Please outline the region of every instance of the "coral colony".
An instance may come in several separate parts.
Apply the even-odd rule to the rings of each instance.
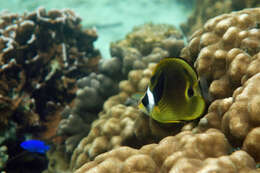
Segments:
[[[180,173],[191,172],[259,172],[260,154],[260,87],[260,8],[252,8],[244,9],[230,1],[225,1],[226,9],[218,9],[223,5],[222,0],[214,2],[211,8],[205,8],[210,1],[198,1],[194,14],[182,27],[187,38],[187,45],[183,34],[175,27],[164,24],[146,24],[136,27],[124,39],[111,44],[111,59],[101,59],[99,52],[92,46],[97,37],[95,29],[84,30],[81,26],[81,19],[70,10],[51,10],[47,12],[43,7],[33,12],[22,15],[7,13],[1,14],[0,29],[0,125],[1,132],[0,141],[0,170],[7,168],[15,171],[19,170],[18,162],[25,167],[27,158],[20,162],[25,155],[21,156],[16,152],[31,151],[26,153],[41,152],[39,160],[48,158],[48,167],[44,167],[44,173],[68,172],[83,173],[105,173],[110,172],[127,173],[136,172],[159,173],[176,172]],[[157,63],[167,57],[182,57],[194,66],[199,79],[208,85],[206,112],[199,119],[171,124],[159,123],[138,109],[138,97],[145,92]],[[36,136],[39,140],[23,140],[29,135]],[[243,7],[253,7],[255,1],[246,2]],[[46,146],[41,139],[48,139],[51,147]],[[203,14],[213,14],[206,18],[202,18]],[[28,169],[37,172],[38,168]],[[24,141],[22,149],[19,145]],[[240,11],[230,12],[235,9]]]

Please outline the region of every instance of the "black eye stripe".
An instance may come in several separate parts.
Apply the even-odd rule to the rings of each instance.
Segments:
[[[148,98],[148,97],[147,93],[146,93],[143,98],[142,100],[142,104],[145,106],[143,107],[147,107],[148,103],[149,103]]]
[[[155,100],[155,104],[157,105],[159,101],[162,97],[164,88],[164,85],[165,79],[163,71],[158,78],[157,81],[156,85],[153,90],[152,92]]]

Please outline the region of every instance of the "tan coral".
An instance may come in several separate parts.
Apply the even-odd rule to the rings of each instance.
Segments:
[[[78,147],[80,150],[74,152],[71,167],[73,169],[77,168],[89,159],[89,154],[97,152],[96,148],[90,149],[94,143],[94,138],[100,138],[100,142],[96,142],[96,146],[102,153],[113,148],[119,148],[107,153],[96,156],[95,154],[91,155],[95,161],[84,166],[89,172],[107,170],[110,168],[119,171],[124,168],[124,172],[131,171],[148,171],[139,166],[140,170],[131,169],[133,167],[125,164],[126,159],[129,158],[129,164],[134,165],[141,162],[140,158],[145,158],[150,162],[148,170],[158,172],[158,167],[166,172],[181,167],[183,162],[188,163],[182,167],[183,171],[188,170],[201,170],[206,171],[210,169],[222,172],[224,168],[232,170],[234,164],[237,171],[250,170],[254,171],[255,163],[253,159],[245,152],[238,151],[230,156],[227,155],[230,149],[229,144],[225,145],[221,142],[227,142],[223,134],[215,130],[204,131],[211,127],[217,128],[224,131],[229,141],[233,144],[242,143],[250,129],[255,128],[250,124],[243,124],[251,127],[242,129],[247,133],[239,133],[237,129],[240,119],[234,116],[234,114],[226,115],[234,106],[237,100],[235,99],[242,91],[249,78],[253,76],[258,72],[255,68],[258,63],[256,55],[258,51],[259,31],[258,26],[260,13],[258,9],[248,9],[243,11],[219,16],[208,21],[203,28],[194,34],[187,47],[183,49],[182,56],[194,62],[200,77],[206,79],[210,85],[209,90],[215,104],[211,104],[209,112],[199,123],[199,127],[190,132],[193,127],[190,124],[183,128],[184,132],[179,133],[175,137],[179,139],[174,143],[169,136],[164,139],[165,143],[156,144],[146,145],[140,150],[119,146],[128,142],[119,136],[112,136],[118,133],[118,120],[107,118],[101,120],[103,116],[100,116],[100,126],[106,127],[106,135],[113,138],[105,139],[99,135],[102,131],[98,128],[94,129],[92,134],[85,138]],[[141,54],[140,50],[148,51],[147,47],[138,47],[138,51],[132,47],[125,49],[121,48],[127,45],[126,41],[122,41],[120,45],[112,46],[114,54],[124,58],[126,72],[131,71],[134,63],[138,68],[134,71],[130,72],[128,78],[125,82],[131,85],[131,91],[125,87],[128,85],[121,85],[121,90],[120,94],[130,95],[135,91],[144,91],[148,83],[148,76],[141,86],[141,82],[144,77],[145,71],[140,70],[142,65],[146,65],[146,58],[150,60],[158,60],[167,54],[160,47],[152,50],[154,53],[143,58],[143,63],[138,59]],[[156,124],[150,125],[145,119],[139,123],[139,131],[135,128],[135,135],[146,142],[153,142],[146,139],[150,136],[163,137],[166,133],[160,130]],[[120,102],[122,103],[127,100],[120,100],[118,95],[110,98],[104,105],[104,112],[99,115],[107,114],[111,108],[118,107]],[[237,160],[244,159],[246,164],[241,166],[232,159],[233,155]],[[220,147],[215,150],[222,150],[218,156],[211,147]],[[119,168],[109,161],[118,162]],[[104,122],[109,122],[112,124],[104,126]],[[253,140],[257,133],[253,133],[251,141]],[[215,145],[218,138],[221,139],[219,144]],[[103,142],[108,144],[106,146],[115,146],[105,148]],[[237,113],[245,115],[244,110]],[[228,119],[234,117],[234,123]],[[121,152],[123,152],[123,158],[119,157]],[[149,155],[152,159],[148,159],[145,155]],[[146,74],[152,74],[149,69]],[[143,78],[137,75],[143,73]],[[200,134],[192,134],[197,132],[203,132]],[[215,159],[207,159],[209,157],[214,157]],[[176,150],[170,148],[176,146]],[[237,137],[242,134],[243,138]],[[134,134],[131,130],[129,134]],[[171,157],[171,152],[175,154]],[[165,147],[160,148],[163,144]],[[197,149],[199,152],[194,153]],[[238,89],[241,85],[245,85]],[[125,122],[133,122],[125,120]],[[111,134],[107,132],[111,130]],[[110,167],[106,167],[111,163]],[[155,162],[156,166],[152,166]]]
[[[260,73],[258,73],[246,81],[242,87],[237,88],[234,92],[233,97],[231,97],[214,101],[210,106],[208,112],[200,121],[198,128],[200,130],[206,129],[212,127],[220,129],[225,133],[231,144],[237,147],[242,147],[251,154],[258,163],[260,161],[259,152],[260,154],[260,149],[258,146],[259,131],[260,123],[260,117],[259,119],[260,111],[259,107],[260,101],[260,88],[259,90],[260,82]]]
[[[260,60],[260,32],[259,28],[260,16],[260,8],[253,8],[218,16],[207,21],[202,29],[193,34],[192,38],[187,47],[182,50],[182,55],[187,58],[195,62],[195,66],[201,79],[206,79],[209,84],[209,93],[213,102],[209,107],[208,112],[200,121],[198,127],[193,130],[203,131],[209,128],[214,128],[221,129],[234,147],[241,147],[254,157],[254,159],[259,163],[259,148],[257,145],[258,129],[260,125],[259,114],[260,90],[259,92],[260,72],[259,68]]]
[[[259,162],[260,160],[260,144],[259,146],[260,140],[259,142],[260,138],[260,127],[257,127],[250,131],[244,141],[242,149],[246,151],[252,156]]]
[[[210,83],[209,92],[213,99],[223,98],[232,96],[234,90],[241,85],[241,79],[247,72],[247,68],[253,59],[252,57],[258,53],[260,49],[260,30],[257,28],[260,21],[260,11],[259,7],[254,9],[247,9],[242,11],[225,14],[218,16],[207,21],[202,29],[194,33],[187,47],[183,48],[181,55],[186,58],[195,61],[195,66],[201,79],[204,78]]]
[[[134,132],[134,123],[135,119],[139,116],[140,112],[132,107],[127,107],[121,104],[118,104],[114,106],[107,112],[100,113],[100,118],[93,122],[91,129],[87,137],[83,138],[76,149],[74,151],[71,161],[71,168],[76,169],[84,163],[93,159],[98,155],[111,149],[116,148],[120,146],[128,140],[128,145],[133,145],[138,141],[135,141]]]
[[[218,15],[232,11],[231,10],[231,0],[217,0],[213,1],[209,0],[197,0],[199,1],[195,1],[195,7],[187,22],[182,24],[181,27],[185,34],[187,35],[191,35],[193,32],[202,27],[205,22],[209,19]]]
[[[198,134],[194,134],[190,131],[182,132],[175,136],[170,136],[164,139],[158,144],[150,144],[144,146],[139,150],[128,147],[120,147],[109,152],[99,155],[94,161],[87,163],[75,172],[78,173],[86,173],[99,172],[101,173],[109,170],[109,168],[120,173],[144,172],[149,173],[165,173],[169,172],[173,173],[200,172],[207,172],[211,171],[218,172],[241,172],[246,171],[256,172],[255,168],[256,164],[252,158],[245,151],[236,151],[229,156],[227,154],[230,149],[229,145],[223,134],[219,130],[209,129],[206,133]],[[117,166],[112,162],[118,162]]]
[[[126,39],[118,41],[114,43],[111,43],[111,55],[114,57],[120,58],[122,62],[121,73],[126,76],[128,75],[128,72],[134,69],[142,69],[146,68],[149,63],[153,62],[157,62],[161,59],[167,57],[174,57],[179,56],[180,51],[184,46],[184,42],[182,38],[182,34],[173,26],[165,24],[153,24],[145,24],[134,28],[133,32],[129,33],[126,37]]]
[[[209,0],[197,0],[195,4],[195,7],[192,13],[186,23],[184,23],[180,26],[185,34],[190,36],[194,32],[203,26],[207,20],[211,18],[225,13],[229,13],[233,11],[236,11],[241,10],[245,8],[249,8],[260,7],[260,2],[257,0],[217,0],[213,1]],[[242,19],[246,16],[241,16],[241,20]]]
[[[119,84],[120,93],[109,98],[105,102],[103,106],[103,111],[99,115],[99,119],[93,122],[90,132],[86,137],[82,139],[78,146],[72,155],[71,162],[71,168],[74,169],[79,167],[85,162],[95,158],[98,155],[102,153],[118,147],[122,145],[139,146],[141,140],[137,140],[135,134],[135,130],[136,126],[135,122],[137,118],[141,116],[142,113],[135,107],[127,106],[129,107],[123,105],[126,101],[132,94],[140,92],[144,92],[150,80],[152,72],[155,67],[155,63],[150,63],[145,70],[134,70],[130,71],[128,76],[128,80],[122,80]],[[145,141],[148,142],[149,140]]]
[[[229,109],[224,115],[222,125],[223,130],[228,134],[232,135],[234,137],[238,140],[243,140],[251,129],[257,126],[260,126],[260,121],[259,117],[260,111],[258,103],[260,102],[260,96],[259,98],[260,92],[259,88],[260,82],[260,73],[257,73],[257,74],[250,78],[242,87],[243,88],[238,88],[234,93],[234,99],[233,103]]]

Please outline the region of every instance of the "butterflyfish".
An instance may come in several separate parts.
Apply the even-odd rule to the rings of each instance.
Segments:
[[[21,143],[20,146],[24,149],[30,152],[37,153],[45,154],[50,148],[50,146],[45,144],[43,141],[39,140],[31,139],[32,140],[28,140]]]
[[[177,123],[185,121],[190,121],[199,118],[203,113],[205,109],[206,105],[201,93],[198,77],[196,72],[194,68],[185,60],[181,58],[165,58],[160,61],[156,66],[153,72],[151,77],[150,82],[145,93],[139,102],[138,107],[155,120],[161,123]]]

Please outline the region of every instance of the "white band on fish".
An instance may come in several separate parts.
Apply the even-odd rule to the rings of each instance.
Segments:
[[[148,108],[148,110],[150,113],[155,105],[155,102],[153,94],[148,86],[147,90],[148,102],[148,106],[147,104]]]

